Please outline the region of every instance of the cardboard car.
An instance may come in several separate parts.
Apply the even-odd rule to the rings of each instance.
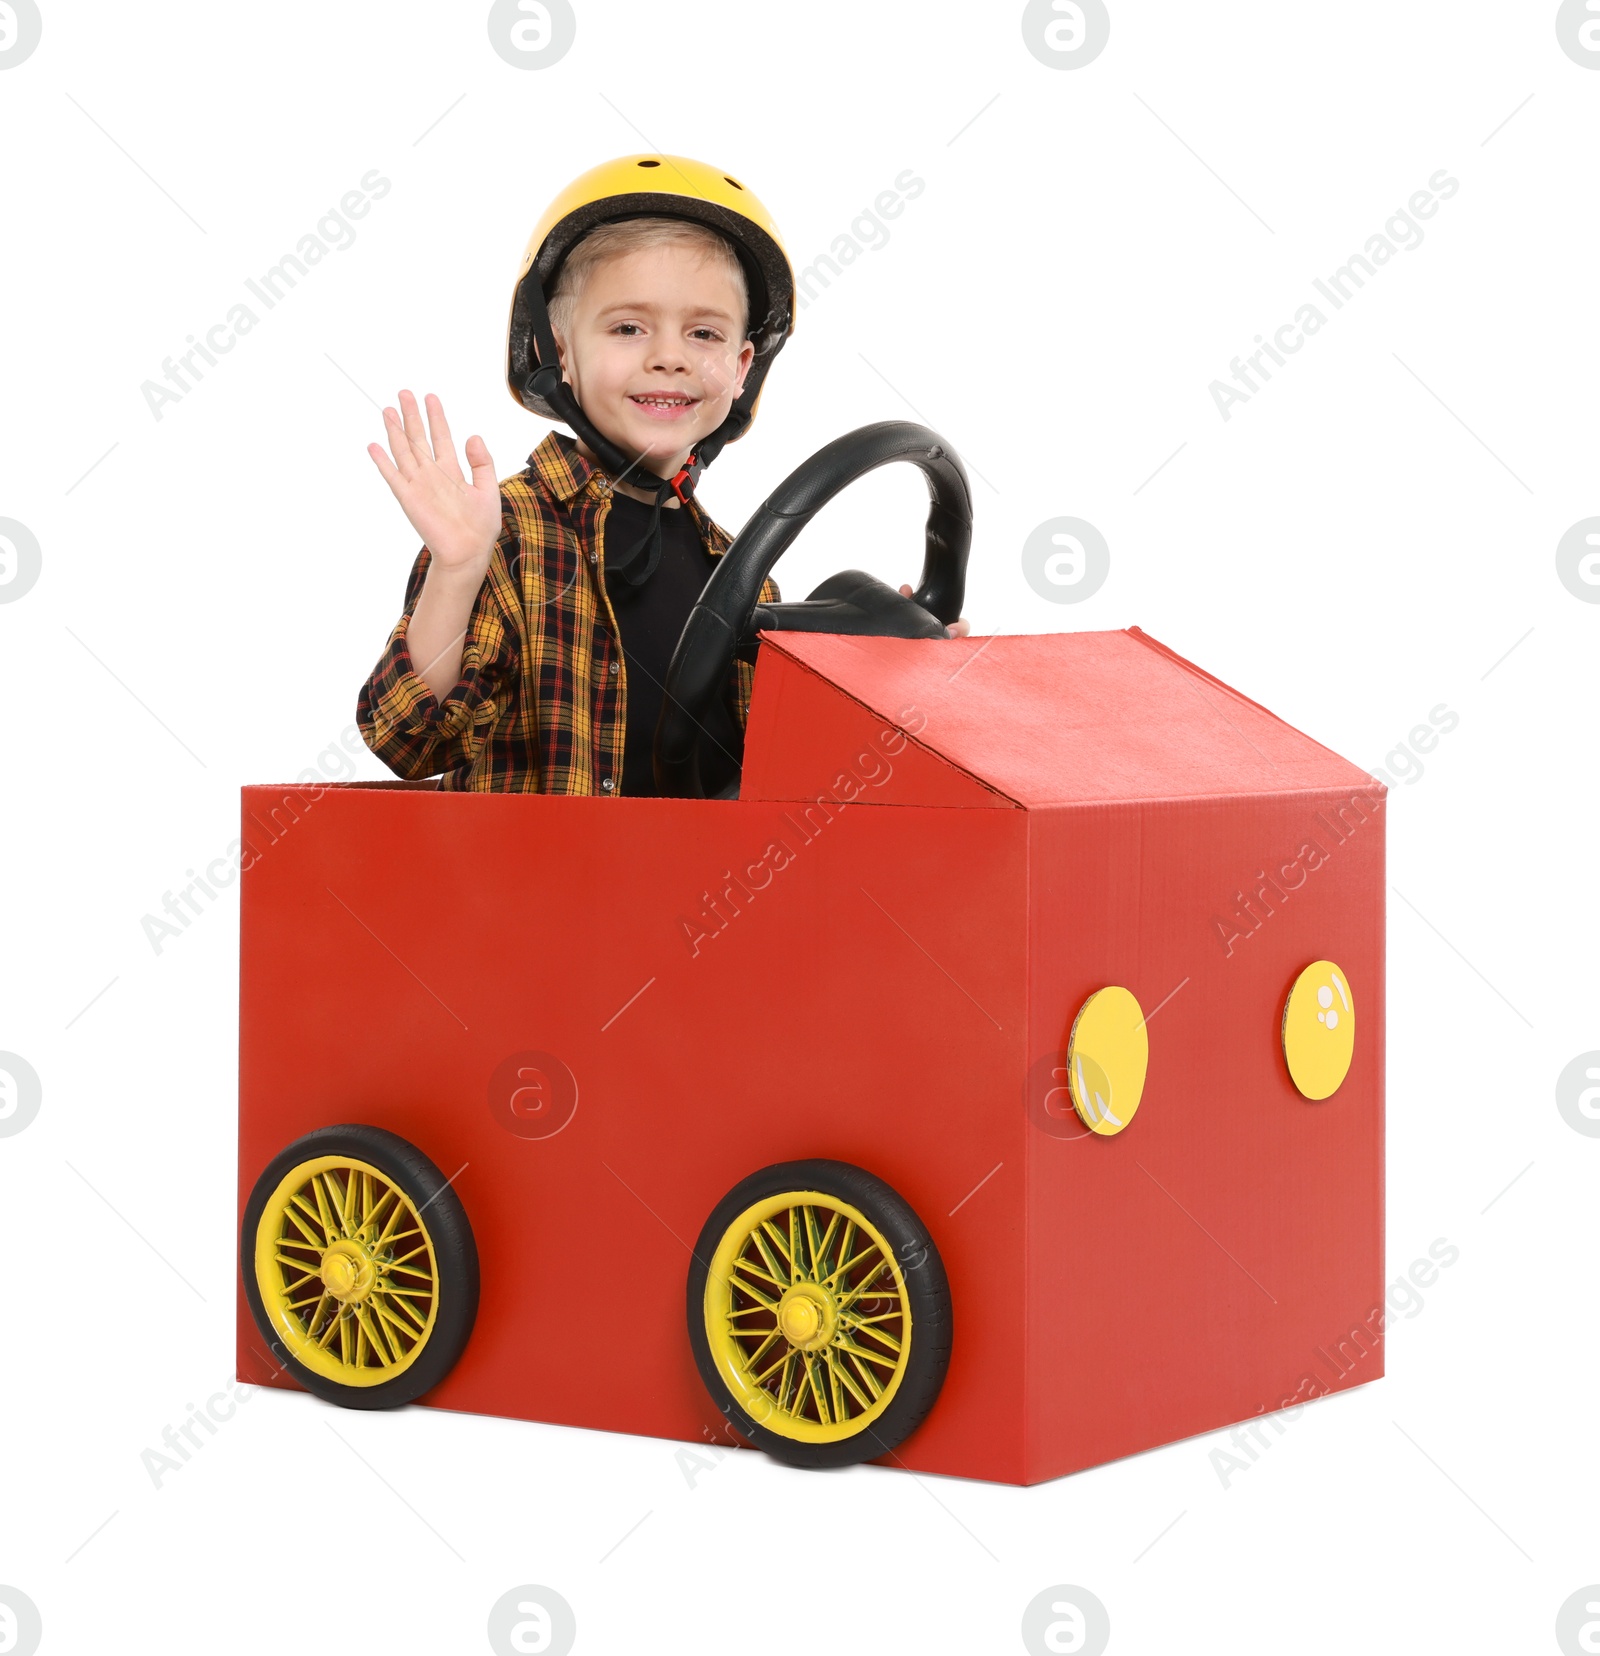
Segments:
[[[446,792],[430,781],[244,787],[240,1037],[240,1378],[360,1406],[424,1405],[700,1442],[746,1442],[800,1467],[862,1461],[1027,1485],[1293,1403],[1353,1338],[1370,1354],[1317,1392],[1381,1374],[1370,1321],[1383,1305],[1384,790],[1369,776],[1137,629],[952,639],[762,628],[737,799]]]

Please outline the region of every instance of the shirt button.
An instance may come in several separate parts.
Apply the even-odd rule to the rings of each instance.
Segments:
[[[602,778],[601,785],[602,789],[608,792],[613,791],[615,785],[611,777]]]
[[[591,551],[588,556],[591,564],[597,563],[597,552]]]
[[[609,672],[614,675],[619,672],[619,664],[614,660],[609,663]]]

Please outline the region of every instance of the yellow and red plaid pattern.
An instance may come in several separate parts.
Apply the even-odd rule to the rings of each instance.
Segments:
[[[610,478],[579,455],[573,438],[553,431],[532,451],[526,470],[500,483],[504,524],[468,622],[458,680],[441,703],[415,671],[407,640],[408,623],[421,593],[431,553],[423,546],[408,578],[403,614],[358,699],[357,724],[369,748],[396,774],[409,780],[441,775],[440,789],[620,795],[626,730],[626,673],[616,621],[604,588],[604,526],[612,501]],[[727,685],[739,729],[747,721],[754,668],[736,660]],[[691,495],[687,505],[713,558],[732,541]],[[761,589],[761,602],[777,602],[778,588],[769,578]]]

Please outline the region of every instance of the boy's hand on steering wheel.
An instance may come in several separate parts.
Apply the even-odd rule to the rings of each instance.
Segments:
[[[439,397],[427,393],[428,431],[426,435],[414,394],[404,389],[399,394],[404,417],[386,406],[383,413],[393,461],[380,444],[369,444],[368,451],[437,566],[446,571],[482,575],[502,528],[502,503],[493,462],[480,435],[468,438],[464,452],[471,471],[470,480],[463,477]]]
[[[970,632],[970,621],[964,617],[960,617],[956,622],[947,626],[945,635],[950,638],[967,636]],[[900,593],[908,598],[913,596],[913,588],[908,584],[902,584],[899,588]]]

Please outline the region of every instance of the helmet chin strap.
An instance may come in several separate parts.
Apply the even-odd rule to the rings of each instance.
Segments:
[[[536,279],[528,284],[527,306],[540,364],[528,377],[525,388],[541,398],[562,417],[615,480],[629,480],[654,494],[650,524],[644,537],[619,560],[608,560],[607,572],[640,586],[650,578],[658,565],[662,548],[660,513],[670,492],[685,506],[704,470],[730,439],[742,433],[750,422],[750,411],[737,400],[722,424],[693,448],[687,464],[667,479],[641,465],[643,456],[629,457],[619,446],[603,435],[586,415],[561,372],[559,354],[540,285]]]

